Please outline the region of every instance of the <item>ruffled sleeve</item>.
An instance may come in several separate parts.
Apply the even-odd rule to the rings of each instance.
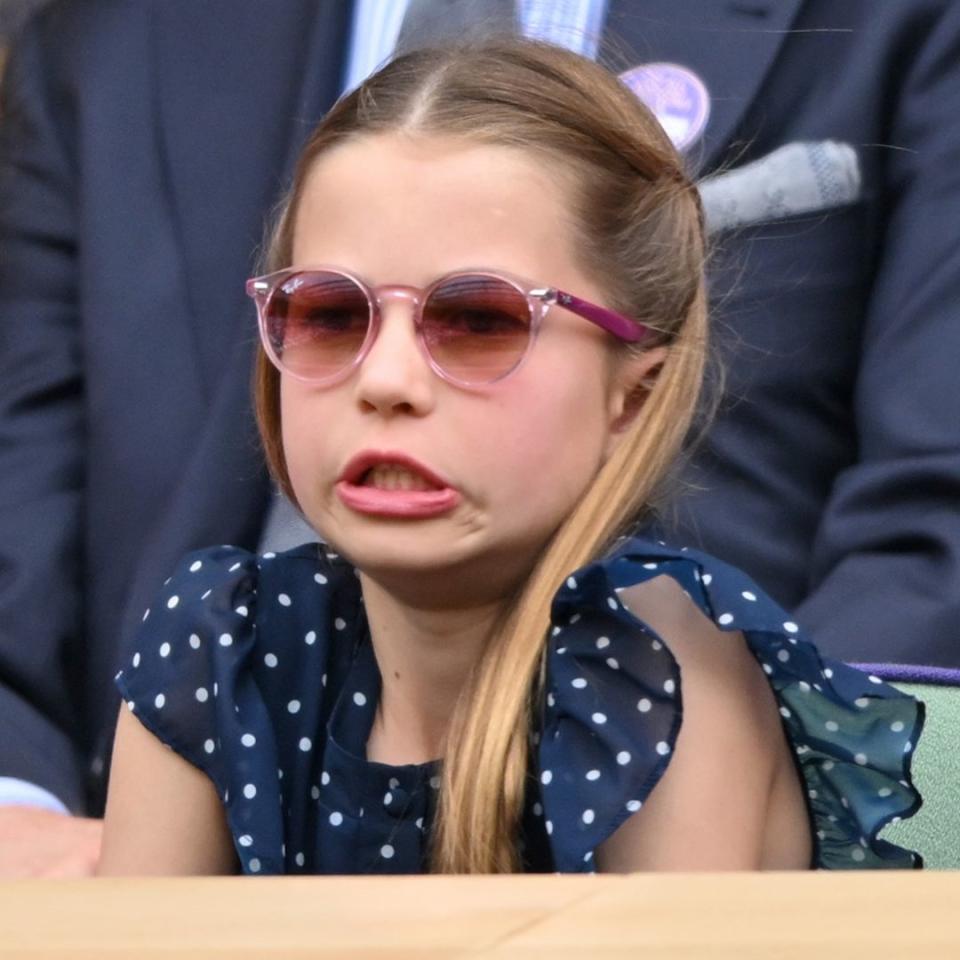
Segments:
[[[547,663],[546,699],[538,752],[543,814],[556,869],[563,872],[591,871],[595,849],[642,805],[667,768],[683,718],[679,668],[664,640],[622,604],[618,591],[661,575],[671,576],[719,629],[742,632],[774,692],[804,786],[814,834],[814,865],[830,869],[921,866],[920,856],[877,837],[886,823],[912,815],[922,802],[910,779],[910,762],[923,722],[923,704],[871,676],[821,656],[799,627],[744,574],[704,554],[632,539],[621,542],[611,555],[571,575],[554,599]]]
[[[252,662],[256,646],[255,613],[259,575],[257,556],[231,547],[220,547],[187,555],[146,614],[115,681],[127,706],[154,735],[210,777],[225,805],[239,858],[246,872],[278,872],[281,868],[282,826],[276,813],[280,807],[277,754],[268,711],[254,683]]]

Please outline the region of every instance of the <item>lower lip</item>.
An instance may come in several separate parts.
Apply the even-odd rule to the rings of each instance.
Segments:
[[[448,487],[437,490],[405,490],[399,489],[387,490],[369,486],[363,486],[341,481],[336,484],[336,491],[342,502],[349,508],[357,512],[372,516],[395,518],[420,519],[439,516],[451,511],[459,504],[461,497],[460,492]]]

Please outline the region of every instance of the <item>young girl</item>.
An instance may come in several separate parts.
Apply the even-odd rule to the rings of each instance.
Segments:
[[[700,388],[706,335],[702,221],[697,194],[665,134],[629,90],[598,66],[559,49],[521,41],[412,54],[396,60],[339,103],[310,138],[270,247],[268,275],[250,281],[263,335],[255,394],[267,457],[279,482],[323,539],[276,556],[220,547],[187,556],[150,609],[116,679],[122,692],[101,873],[398,873],[912,866],[919,858],[876,837],[883,824],[920,806],[908,774],[923,707],[872,677],[821,659],[794,623],[742,574],[707,556],[626,535],[644,520],[688,429]]]

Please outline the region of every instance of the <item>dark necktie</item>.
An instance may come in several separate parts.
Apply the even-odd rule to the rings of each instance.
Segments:
[[[395,51],[398,54],[455,40],[475,40],[496,35],[517,33],[519,28],[515,0],[410,0],[401,28]]]

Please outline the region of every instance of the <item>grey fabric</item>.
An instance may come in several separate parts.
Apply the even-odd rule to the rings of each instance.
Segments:
[[[396,47],[396,53],[400,54],[454,40],[477,39],[494,35],[516,33],[518,26],[515,0],[411,0],[402,24]]]
[[[306,542],[313,542],[319,539],[317,533],[310,527],[288,499],[278,492],[273,498],[270,504],[258,547],[258,553],[279,552],[287,550]]]
[[[824,213],[854,203],[860,198],[861,177],[857,153],[851,145],[834,141],[789,143],[755,161],[701,181],[699,187],[709,232],[713,233],[794,216]]]

